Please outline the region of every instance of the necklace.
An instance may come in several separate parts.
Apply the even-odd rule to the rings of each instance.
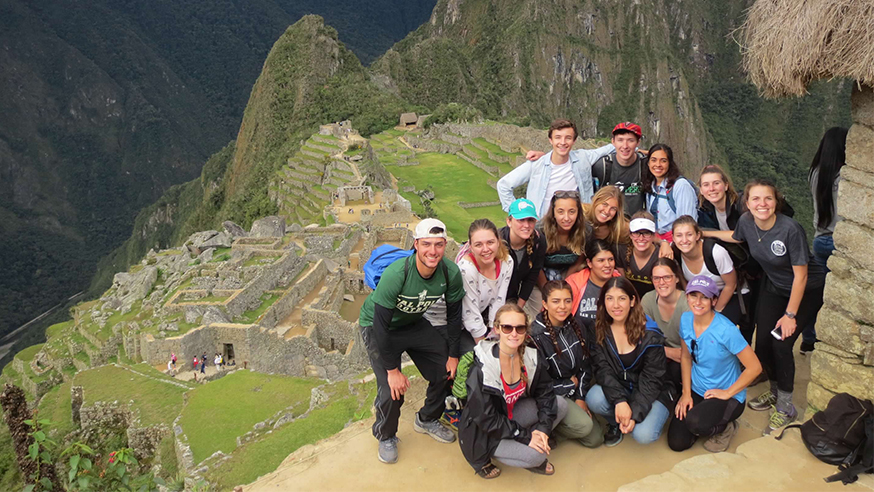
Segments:
[[[764,234],[760,235],[759,234],[759,230],[760,230],[758,226],[757,227],[756,225],[755,230],[757,236],[758,242],[761,242],[764,237],[771,231],[771,229],[767,230]]]

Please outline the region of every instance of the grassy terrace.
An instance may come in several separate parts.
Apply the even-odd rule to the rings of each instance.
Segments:
[[[420,166],[393,167],[391,171],[398,179],[399,188],[417,183],[426,183],[433,186],[436,197],[432,207],[456,239],[465,238],[470,223],[477,218],[487,217],[500,226],[506,217],[499,207],[464,209],[458,206],[456,202],[484,202],[497,200],[497,192],[486,183],[490,179],[496,179],[487,173],[458,157],[453,155],[433,153],[419,153]],[[411,202],[415,213],[422,214],[423,210],[417,195],[410,193],[401,194]]]
[[[264,293],[260,298],[261,303],[257,309],[246,311],[240,315],[239,320],[244,323],[254,323],[259,320],[266,310],[280,298],[281,294],[273,292]]]
[[[66,382],[49,390],[40,401],[39,407],[39,417],[42,419],[47,419],[51,421],[50,431],[56,438],[64,436],[74,429],[71,413],[71,382]]]
[[[370,416],[369,408],[375,394],[374,382],[355,385],[351,393],[345,381],[325,388],[332,396],[327,407],[315,409],[306,417],[281,427],[265,438],[246,443],[218,468],[211,468],[206,474],[207,480],[216,484],[221,491],[242,483],[248,483],[260,476],[274,470],[288,455],[304,445],[313,443],[339,432],[347,424]],[[192,435],[184,425],[190,441]]]
[[[98,401],[115,401],[124,402],[133,401],[132,408],[139,412],[143,426],[161,423],[171,424],[181,409],[183,400],[182,395],[186,390],[177,386],[145,377],[115,366],[105,366],[80,372],[74,378],[73,384],[83,386],[86,405]]]
[[[247,266],[260,265],[270,264],[276,261],[279,257],[273,256],[256,255],[245,261],[243,266]]]
[[[195,462],[200,462],[218,450],[229,453],[235,450],[237,437],[251,430],[254,424],[267,419],[279,411],[292,406],[296,416],[308,409],[311,389],[321,383],[315,380],[263,374],[247,371],[238,371],[221,379],[199,387],[189,395],[188,402],[182,413],[181,425],[189,439]],[[277,457],[281,462],[287,452]]]

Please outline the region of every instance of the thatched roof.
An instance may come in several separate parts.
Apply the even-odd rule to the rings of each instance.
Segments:
[[[743,65],[751,80],[768,98],[792,95],[800,96],[805,94],[807,85],[815,79],[842,77],[850,78],[867,85],[874,86],[874,0],[757,0],[750,10],[747,20],[740,30],[740,38],[744,51]]]

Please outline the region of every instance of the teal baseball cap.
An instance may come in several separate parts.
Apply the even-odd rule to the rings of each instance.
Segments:
[[[520,198],[511,203],[509,210],[509,216],[510,216],[518,220],[530,218],[537,218],[536,208],[533,202],[524,198]]]

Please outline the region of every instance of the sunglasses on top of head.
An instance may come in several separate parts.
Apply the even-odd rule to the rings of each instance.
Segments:
[[[554,193],[552,200],[554,201],[558,199],[568,199],[566,198],[580,199],[580,195],[578,191],[558,191]]]

